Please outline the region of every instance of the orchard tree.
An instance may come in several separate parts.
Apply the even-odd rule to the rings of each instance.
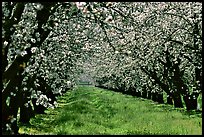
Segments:
[[[66,9],[65,12],[70,14],[66,17],[77,15],[76,5],[72,3],[30,3],[2,2],[2,21],[3,25],[2,29],[2,45],[3,43],[2,52],[2,81],[3,85],[2,92],[2,132],[5,134],[18,134],[17,119],[17,113],[20,106],[20,122],[28,122],[31,116],[33,116],[31,112],[31,104],[33,103],[34,107],[41,105],[45,107],[53,107],[51,103],[55,103],[55,99],[53,94],[60,94],[62,89],[64,90],[65,87],[69,88],[73,85],[74,77],[73,72],[67,73],[64,75],[66,68],[71,71],[76,70],[75,61],[77,57],[73,57],[77,52],[75,48],[72,48],[65,53],[57,51],[60,47],[65,46],[66,49],[66,44],[59,45],[60,43],[56,44],[55,38],[59,40],[63,39],[68,44],[67,39],[62,35],[54,38],[53,34],[60,33],[60,29],[56,29],[57,24],[56,20],[63,10],[61,9]],[[62,71],[57,72],[58,68],[63,65],[65,68],[60,70]],[[61,59],[66,63],[58,64],[62,60],[58,60]],[[67,61],[66,56],[71,59]],[[59,59],[55,58],[59,56]],[[63,85],[58,85],[60,83]]]
[[[38,47],[41,45],[48,35],[50,31],[49,29],[45,30],[42,28],[47,22],[49,17],[55,10],[55,3],[29,3],[3,2],[2,5],[2,45],[3,43],[2,52],[2,80],[3,84],[2,93],[2,132],[8,131],[11,133],[12,131],[15,135],[18,131],[17,122],[17,115],[18,109],[22,104],[20,99],[22,95],[21,87],[23,78],[23,74],[25,67],[29,64],[27,64],[32,55],[33,48]]]

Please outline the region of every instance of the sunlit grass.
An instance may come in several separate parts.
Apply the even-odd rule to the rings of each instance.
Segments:
[[[178,109],[174,109],[172,105],[158,104],[154,103],[153,101],[134,97],[127,95],[89,86],[80,86],[72,91],[67,92],[65,95],[58,98],[59,107],[54,110],[50,109],[45,112],[48,114],[41,115],[37,115],[35,119],[31,119],[31,125],[23,126],[20,127],[20,133],[33,134],[40,134],[71,135],[124,135],[132,134],[139,135],[155,135],[159,134],[168,135],[176,135],[180,134],[183,135],[192,134],[190,135],[202,134],[202,118],[195,115],[187,115],[186,110]]]

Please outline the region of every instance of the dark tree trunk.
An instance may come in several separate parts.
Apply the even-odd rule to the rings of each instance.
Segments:
[[[195,74],[196,81],[198,81],[198,87],[197,85],[198,89],[200,89],[201,91],[202,87],[202,69],[198,69],[196,66],[195,71],[196,76]]]
[[[34,112],[38,114],[45,114],[45,112],[43,112],[47,109],[45,107],[39,104],[40,105],[36,105],[36,103],[37,99],[32,99],[32,103],[34,107]]]
[[[149,91],[147,95],[147,99],[151,99],[152,93],[151,95],[151,91]]]
[[[153,79],[156,81],[154,83],[158,84],[162,90],[166,92],[167,94],[170,93],[169,88],[170,90],[170,86],[167,84],[161,81],[160,80],[157,76],[157,73],[155,69],[153,71],[146,69],[148,68],[142,67],[141,68],[142,70]],[[157,95],[156,94],[158,93],[151,93],[152,99],[153,101],[157,101]]]
[[[45,114],[46,107],[45,109],[45,107],[41,105],[37,105],[34,110],[37,114]]]
[[[197,101],[198,95],[193,94],[191,95],[187,94],[183,96],[184,101],[186,106],[186,108],[188,111],[191,110],[196,110],[198,105],[198,102]]]
[[[17,124],[17,118],[18,110],[22,101],[20,98],[21,92],[21,85],[23,78],[23,76],[21,74],[23,70],[23,69],[20,68],[19,73],[18,73],[16,77],[15,75],[16,80],[18,80],[16,84],[17,84],[17,88],[16,86],[17,89],[13,88],[12,92],[17,95],[13,96],[10,96],[10,102],[9,106],[10,112],[10,116],[15,119],[12,123],[11,121],[11,131],[14,133],[11,133],[17,135],[18,133],[19,128]]]
[[[142,95],[143,98],[147,98],[147,89],[146,85],[143,85],[142,90],[143,88]]]
[[[29,102],[28,107],[24,106],[26,105],[22,105],[20,108],[20,117],[19,122],[27,124],[29,123],[30,119],[31,118],[35,116],[34,111],[32,108],[32,107]]]
[[[167,104],[173,105],[173,99],[172,94],[167,94]]]
[[[130,88],[128,91],[128,94],[134,96],[134,94],[135,88],[131,87]]]
[[[164,103],[163,97],[163,93],[158,93],[157,98],[157,102],[160,103]]]
[[[157,102],[157,97],[158,99],[157,94],[159,93],[156,92],[152,92],[152,100],[156,102]]]
[[[19,122],[27,124],[29,123],[30,119],[31,118],[35,116],[34,111],[32,108],[31,104],[27,102],[31,99],[26,98],[31,96],[31,92],[29,92],[30,88],[34,88],[34,80],[35,80],[37,75],[36,74],[31,77],[31,75],[28,80],[27,85],[28,90],[21,94],[22,105],[21,103],[20,108],[20,117]],[[28,103],[28,105],[26,108],[25,104]]]
[[[9,119],[8,119],[10,114],[8,105],[7,105],[5,101],[2,101],[2,135],[6,134],[6,123],[9,123]]]
[[[125,84],[123,84],[120,89],[122,90],[119,92],[125,93]]]
[[[181,99],[181,95],[179,93],[175,93],[173,94],[174,106],[176,108],[183,108],[183,104]]]
[[[131,88],[132,96],[136,96],[136,89],[133,87]]]
[[[18,128],[17,122],[17,116],[18,112],[19,104],[16,104],[16,102],[19,102],[18,97],[18,93],[16,96],[12,96],[10,99],[9,109],[11,110],[11,114],[12,118],[15,118],[16,120],[15,121],[11,123],[11,128],[14,134],[18,134],[19,126]]]
[[[13,96],[9,95],[6,97],[7,96],[3,97],[2,98],[2,134],[6,133],[7,134],[18,134],[17,118],[18,108],[20,106],[18,106],[20,102],[18,98],[19,95],[18,92],[16,92],[15,86],[12,86],[12,83],[15,82],[16,85],[18,85],[18,82],[19,76],[16,76],[14,80],[14,81],[10,81],[9,86],[8,84],[6,88],[9,89],[9,92],[14,92],[12,93],[17,95]],[[10,123],[11,125],[11,130],[9,131],[7,131],[6,123],[7,124]],[[6,103],[6,101],[8,97],[10,98],[9,105]],[[13,118],[17,119],[12,123],[11,124],[11,119]],[[19,103],[16,103],[17,102]]]
[[[137,97],[141,97],[141,92],[137,91],[136,90],[136,95]]]
[[[127,95],[132,95],[132,91],[131,86],[126,92]]]
[[[9,107],[7,106],[5,101],[6,101],[12,91],[15,91],[10,89],[21,85],[22,80],[16,79],[18,80],[17,82],[13,82],[16,77],[22,73],[20,69],[21,64],[26,63],[27,63],[30,58],[32,55],[31,51],[31,47],[40,46],[42,43],[47,37],[50,31],[51,30],[45,31],[41,28],[48,20],[50,14],[52,14],[52,12],[50,12],[51,6],[55,6],[55,3],[41,3],[47,8],[43,8],[42,10],[37,11],[37,16],[36,18],[38,22],[38,29],[33,33],[34,35],[36,31],[40,33],[40,41],[35,43],[30,44],[33,46],[26,48],[27,53],[24,57],[20,56],[17,56],[11,65],[5,71],[6,66],[8,66],[7,57],[7,53],[9,46],[6,47],[1,51],[4,52],[3,59],[3,71],[2,80],[6,82],[10,80],[9,84],[11,84],[11,86],[9,85],[3,90],[2,95],[2,106],[3,108],[1,112],[6,113],[2,118],[2,127],[6,127],[5,126],[4,124],[8,123],[9,119],[9,117],[12,117],[17,118],[17,114],[19,106],[19,103],[21,103],[21,100],[13,98],[12,96]],[[5,29],[5,40],[9,42],[10,43],[11,39],[10,41],[11,35],[15,32],[14,28],[12,32],[10,29],[14,24],[18,24],[21,18],[21,16],[24,10],[25,3],[18,3],[11,17],[3,24],[3,28]],[[17,134],[18,130],[17,123],[17,121],[14,121],[11,126],[11,130],[15,133],[10,133],[13,134]],[[16,96],[18,96],[18,93],[16,93]]]
[[[142,93],[142,98],[147,98],[147,93],[148,92],[144,91]]]

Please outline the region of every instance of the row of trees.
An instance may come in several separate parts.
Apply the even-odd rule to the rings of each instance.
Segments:
[[[29,122],[30,118],[37,113],[43,113],[46,107],[54,107],[53,104],[56,104],[56,96],[61,95],[74,86],[83,70],[86,67],[85,71],[91,75],[94,80],[99,86],[122,91],[129,94],[146,97],[152,95],[156,100],[156,94],[160,95],[164,92],[168,94],[168,102],[176,107],[183,107],[181,97],[183,97],[188,110],[195,109],[197,104],[197,98],[201,92],[202,74],[202,58],[201,54],[202,48],[202,4],[197,2],[183,3],[175,3],[151,2],[145,3],[135,2],[116,3],[106,2],[70,2],[60,3],[56,2],[48,3],[31,3],[3,2],[2,5],[2,71],[2,131],[9,134],[18,133],[17,118],[17,114],[20,107],[20,122]],[[195,101],[195,105],[191,104]]]
[[[74,24],[77,20],[77,8],[75,3],[51,3],[43,2],[45,3],[11,2],[3,2],[2,7],[2,70],[2,134],[18,134],[18,122],[29,123],[30,118],[35,116],[36,113],[44,113],[45,108],[53,108],[57,105],[56,97],[63,94],[69,89],[75,86],[75,83],[81,70],[76,61],[81,58],[83,54],[80,49],[82,45],[76,44],[76,37],[72,34],[78,32],[74,30],[76,24]],[[17,117],[19,109],[20,111],[20,118]]]
[[[101,53],[95,55],[90,62],[95,67],[91,72],[93,76],[96,79],[98,86],[122,91],[134,95],[146,97],[150,98],[151,95],[158,94],[158,102],[163,102],[161,98],[163,92],[167,94],[167,103],[172,104],[176,107],[184,107],[182,100],[184,101],[187,110],[192,110],[197,109],[197,97],[201,94],[202,84],[202,8],[202,4],[194,2],[188,3],[162,3],[116,3],[110,6],[105,5],[104,7],[108,7],[106,13],[110,15],[108,24],[103,27],[105,34],[101,34],[101,37],[108,37],[107,41],[100,42],[102,46]],[[99,16],[94,18],[100,20]]]

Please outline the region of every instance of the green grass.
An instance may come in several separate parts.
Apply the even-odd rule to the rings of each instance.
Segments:
[[[42,114],[36,115],[36,117],[30,120],[31,125],[20,125],[20,133],[31,134],[40,134],[69,135],[127,135],[131,134],[140,135],[187,135],[187,134],[194,135],[202,135],[202,118],[197,115],[191,115],[183,109],[176,109],[169,105],[161,104],[154,103],[153,101],[140,98],[137,98],[119,93],[94,87],[88,86],[80,86],[72,91],[68,91],[65,95],[58,98],[59,106],[58,108],[46,110],[46,114]]]

